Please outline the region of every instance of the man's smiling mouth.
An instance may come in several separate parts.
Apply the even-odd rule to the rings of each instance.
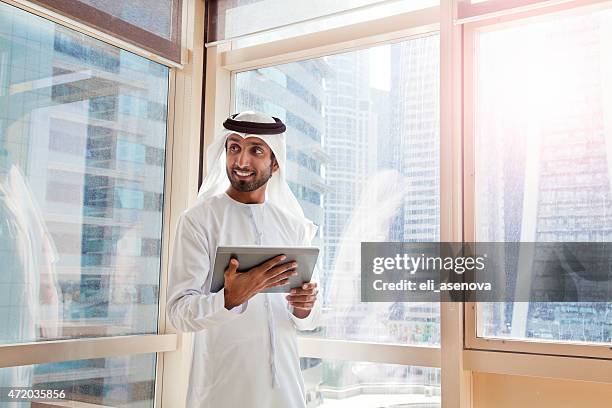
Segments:
[[[254,174],[254,172],[242,171],[236,170],[232,171],[237,175],[241,177],[246,177],[250,176]]]

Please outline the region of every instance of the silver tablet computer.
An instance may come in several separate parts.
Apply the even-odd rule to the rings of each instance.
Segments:
[[[317,247],[279,247],[257,246],[221,246],[217,248],[213,270],[213,276],[211,284],[211,292],[217,292],[223,288],[224,284],[224,273],[228,266],[231,258],[235,257],[239,262],[238,272],[245,272],[254,267],[278,255],[284,254],[287,258],[278,265],[297,260],[298,265],[297,269],[298,275],[289,278],[289,284],[285,285],[272,287],[261,292],[266,293],[284,293],[289,292],[291,288],[299,287],[304,283],[310,281],[318,258],[319,250]]]

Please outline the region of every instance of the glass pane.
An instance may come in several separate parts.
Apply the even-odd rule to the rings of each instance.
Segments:
[[[80,2],[86,4],[138,27],[167,39],[171,39],[172,32],[173,12],[173,6],[174,0],[132,0],[128,1],[114,0],[77,0]]]
[[[349,0],[337,1],[313,0],[306,2],[285,2],[274,0],[262,0],[253,2],[248,0],[220,0],[209,3],[210,21],[208,41],[212,42],[257,33],[254,38],[237,41],[239,47],[291,37],[296,35],[320,31],[410,11],[422,9],[439,5],[439,0],[398,0],[394,1],[370,0]],[[335,13],[341,13],[334,16],[329,16]],[[267,33],[259,32],[273,30]]]
[[[4,4],[0,2],[0,250],[3,267],[0,276],[0,343],[157,332],[157,325],[168,84],[168,69],[160,65]]]
[[[93,406],[145,408],[154,406],[156,354],[140,354],[131,356],[72,361],[65,362],[4,368],[0,368],[0,387],[23,387],[42,390],[52,390],[64,391],[65,397],[59,400],[62,406],[91,406],[89,405],[66,405],[78,401],[89,404]],[[5,400],[0,402],[0,406],[7,408],[22,408],[56,406],[32,402],[9,402]]]
[[[305,383],[307,408],[387,408],[404,407],[437,408],[441,406],[440,393],[440,369],[414,366],[408,366],[389,364],[327,360],[312,358],[302,358],[300,362]]]
[[[324,324],[314,335],[341,339],[435,345],[439,344],[439,305],[435,303],[360,303],[360,241],[439,241],[439,36],[435,35],[400,43],[239,73],[236,77],[236,111],[256,109],[281,118],[287,125],[288,181],[308,217],[320,226],[316,244],[322,249],[320,263]]]
[[[477,58],[476,143],[476,224],[478,241],[564,242],[576,241],[605,242],[612,239],[612,204],[610,168],[612,133],[612,84],[609,74],[612,70],[612,9],[547,19],[543,22],[527,24],[478,34],[476,45]],[[612,303],[503,303],[479,305],[478,336],[541,339],[573,342],[608,343],[612,341]],[[509,276],[516,274],[516,257],[508,256]]]

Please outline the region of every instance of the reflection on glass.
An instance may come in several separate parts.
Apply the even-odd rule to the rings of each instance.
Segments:
[[[14,387],[21,386],[44,390],[61,390],[65,391],[65,397],[59,406],[89,407],[90,406],[147,408],[154,406],[154,395],[156,354],[141,354],[125,357],[118,357],[73,361],[16,367],[0,368],[0,385]],[[49,405],[36,402],[6,402],[0,402],[2,408],[22,408],[56,406],[59,402]],[[14,382],[8,383],[3,380],[11,377]]]
[[[320,263],[324,323],[320,330],[309,334],[338,339],[433,345],[439,344],[439,305],[435,303],[360,303],[360,242],[365,241],[439,241],[439,235],[439,37],[434,35],[390,45],[239,73],[236,77],[235,111],[256,109],[281,118],[287,126],[288,181],[308,217],[320,226],[315,244],[322,248]]]
[[[152,333],[157,331],[158,288],[161,238],[168,75],[167,68],[4,4],[0,3],[0,257],[0,344],[76,337]]]
[[[440,392],[440,369],[423,367],[373,363],[326,360],[311,358],[302,358],[300,362],[305,383],[306,390],[306,402],[308,408],[387,408],[398,407],[437,408],[441,407]]]
[[[479,241],[566,242],[574,241],[605,242],[612,240],[611,154],[612,132],[612,85],[609,74],[612,70],[612,61],[609,50],[612,45],[612,9],[569,16],[478,34],[476,46],[477,57],[476,144],[476,236]],[[612,341],[612,303],[534,303],[500,303],[480,304],[478,310],[478,335],[486,337],[527,338],[575,342],[608,343]],[[509,254],[507,258],[508,270],[508,285],[517,285],[516,276],[518,254]]]
[[[46,227],[44,220],[33,195],[21,171],[11,161],[6,150],[0,150],[0,253],[2,257],[2,273],[0,277],[0,301],[3,307],[3,323],[0,327],[0,338],[15,341],[36,341],[36,323],[42,319],[52,324],[41,328],[41,335],[47,337],[57,337],[60,318],[58,283],[54,264],[57,259],[57,252],[53,240]]]

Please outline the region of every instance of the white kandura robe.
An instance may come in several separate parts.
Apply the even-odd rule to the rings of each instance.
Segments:
[[[181,332],[194,332],[193,355],[187,401],[187,408],[284,408],[305,407],[304,384],[300,368],[295,329],[310,330],[316,327],[320,314],[320,301],[315,302],[315,307],[307,318],[301,320],[293,315],[284,294],[257,294],[242,305],[230,310],[224,308],[224,291],[210,293],[212,272],[217,246],[232,245],[297,246],[310,245],[310,237],[306,237],[306,229],[299,220],[270,203],[246,204],[235,201],[224,193],[199,202],[180,216],[170,268],[167,309],[170,322]]]

